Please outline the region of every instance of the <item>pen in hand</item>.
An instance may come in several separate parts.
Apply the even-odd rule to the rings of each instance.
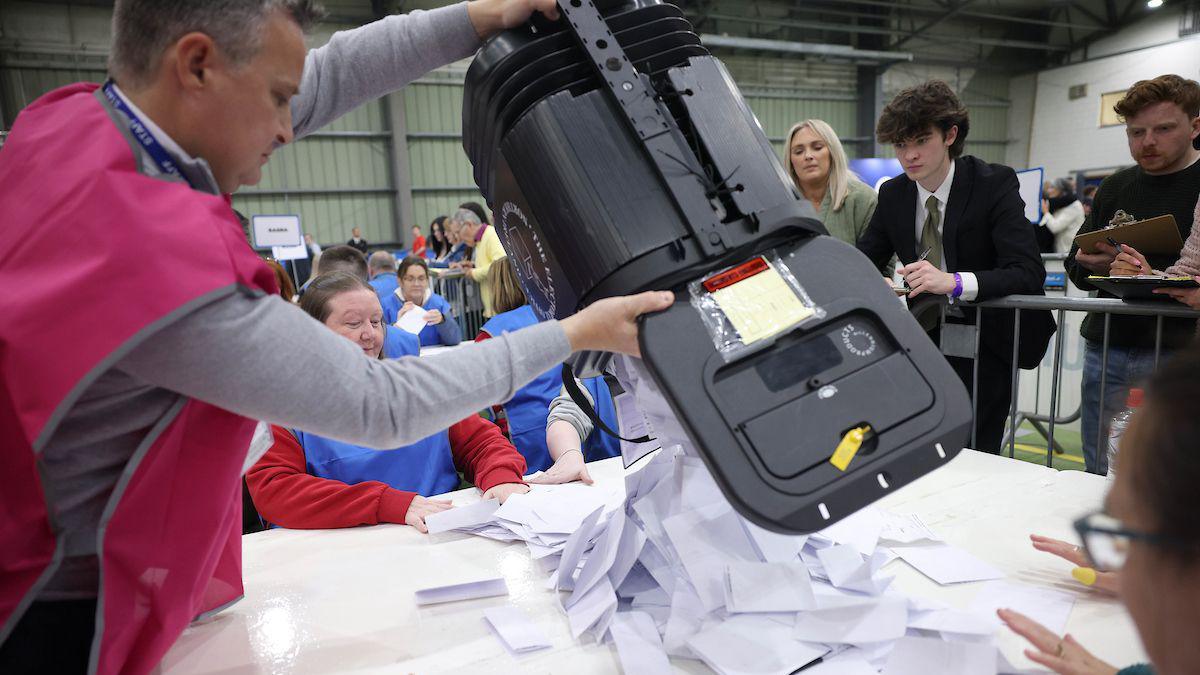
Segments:
[[[932,252],[933,248],[934,247],[930,246],[915,260],[913,264],[915,264],[926,260],[929,254]],[[903,281],[903,285],[906,290],[910,288],[906,278]]]

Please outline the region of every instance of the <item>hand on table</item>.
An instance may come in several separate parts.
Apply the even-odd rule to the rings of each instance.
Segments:
[[[1039,551],[1046,552],[1064,559],[1081,568],[1091,569],[1092,564],[1081,547],[1059,540],[1038,535],[1031,535],[1031,540],[1034,548]],[[1092,587],[1115,596],[1118,592],[1119,575],[1116,573],[1095,571],[1095,581]]]
[[[1112,276],[1133,276],[1152,273],[1152,268],[1145,256],[1130,246],[1122,244],[1122,250],[1114,259],[1110,266],[1108,274]]]
[[[1023,652],[1028,658],[1060,675],[1116,675],[1117,669],[1097,658],[1077,643],[1070,634],[1060,637],[1045,627],[1020,613],[1007,609],[1000,609],[996,613],[1006,626],[1031,643],[1037,649],[1027,649]]]
[[[424,520],[427,516],[453,508],[452,504],[449,500],[431,499],[417,495],[412,501],[405,516],[405,523],[416,528],[419,532],[428,533],[428,529]]]
[[[915,297],[923,293],[928,293],[936,295],[949,295],[955,288],[956,284],[954,275],[940,270],[927,260],[922,260],[903,267],[899,269],[910,289],[909,297]]]
[[[1096,247],[1098,253],[1090,254],[1085,252],[1081,249],[1076,252],[1075,259],[1078,264],[1094,274],[1101,275],[1108,275],[1112,264],[1118,253],[1115,248],[1104,242],[1097,242]]]
[[[551,467],[538,476],[529,480],[528,483],[541,484],[561,484],[576,481],[580,481],[589,485],[594,483],[587,469],[581,450],[573,449],[561,454]]]
[[[1153,290],[1154,294],[1167,295],[1184,304],[1193,309],[1200,309],[1200,289],[1172,288],[1161,288]],[[1193,278],[1200,283],[1200,275]]]
[[[426,312],[424,318],[428,325],[437,325],[443,322],[444,319],[443,314],[438,310],[434,309]]]
[[[522,494],[530,492],[530,486],[520,483],[505,483],[494,486],[482,494],[482,500],[497,499],[502,505],[512,494]]]

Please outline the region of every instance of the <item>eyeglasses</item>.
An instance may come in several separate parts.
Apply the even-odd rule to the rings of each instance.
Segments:
[[[1120,520],[1101,512],[1094,512],[1080,518],[1074,522],[1074,527],[1081,539],[1085,552],[1096,568],[1101,571],[1112,572],[1119,571],[1125,563],[1132,541],[1139,541],[1160,544],[1168,540],[1159,535],[1127,529]]]

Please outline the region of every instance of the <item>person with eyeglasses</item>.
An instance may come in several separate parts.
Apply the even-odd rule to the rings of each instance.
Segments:
[[[1103,510],[1086,515],[1075,522],[1087,563],[1100,572],[1111,574],[1120,598],[1131,615],[1152,665],[1134,666],[1121,670],[1098,659],[1069,635],[1060,636],[1018,612],[1002,609],[997,614],[1010,628],[1033,644],[1025,653],[1032,660],[1060,675],[1139,675],[1149,673],[1176,675],[1200,672],[1200,570],[1200,492],[1200,453],[1196,453],[1195,440],[1200,433],[1200,417],[1195,414],[1195,403],[1200,397],[1200,352],[1191,349],[1161,368],[1146,384],[1144,406],[1137,411],[1121,441],[1120,462]]]
[[[419,334],[420,346],[457,345],[462,342],[461,328],[455,318],[450,303],[441,295],[433,292],[429,282],[429,270],[427,261],[422,257],[410,256],[401,261],[398,274],[399,286],[394,292],[380,299],[386,324],[393,324],[410,311],[423,311],[426,325]]]

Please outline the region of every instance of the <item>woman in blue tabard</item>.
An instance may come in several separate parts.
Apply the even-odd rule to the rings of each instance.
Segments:
[[[462,342],[461,329],[447,300],[430,289],[428,263],[423,257],[409,256],[400,263],[398,271],[399,286],[396,292],[381,299],[385,323],[390,325],[396,323],[400,317],[411,311],[423,311],[426,325],[419,333],[420,346],[456,345]]]
[[[402,447],[382,451],[272,424],[272,446],[246,475],[246,483],[255,507],[267,523],[295,529],[334,528],[390,522],[407,524],[425,532],[424,517],[451,507],[449,501],[427,498],[459,488],[460,472],[484,493],[484,498],[496,497],[503,502],[509,495],[529,491],[522,478],[526,463],[494,425],[474,413],[442,431]],[[336,333],[354,342],[367,358],[378,359],[385,344],[382,310],[374,290],[358,276],[341,271],[316,277],[301,303],[301,308]]]
[[[515,447],[524,455],[530,471],[546,471],[560,464],[577,463],[581,460],[591,461],[620,455],[619,441],[596,428],[578,448],[557,448],[553,454],[547,443],[547,421],[551,403],[559,395],[563,382],[560,368],[555,368],[544,373],[516,393],[511,400],[498,407],[503,409],[508,433]],[[480,341],[536,324],[539,320],[526,300],[510,260],[503,258],[495,262],[489,271],[495,315],[484,324],[476,340]],[[600,418],[613,429],[617,427],[616,414],[611,394],[603,377],[581,380]],[[557,473],[564,473],[559,465]],[[577,470],[573,475],[583,476]]]

